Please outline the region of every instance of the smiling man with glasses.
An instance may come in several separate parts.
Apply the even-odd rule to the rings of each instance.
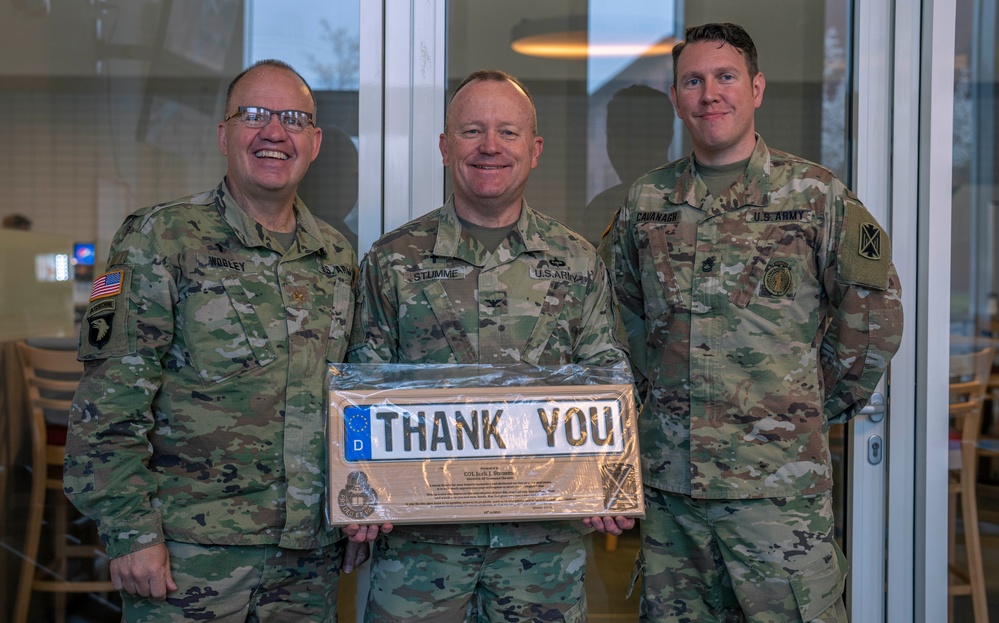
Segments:
[[[310,127],[315,127],[312,114],[304,111],[294,110],[273,111],[266,108],[255,106],[239,106],[236,112],[225,118],[224,122],[237,118],[246,126],[252,128],[262,128],[269,124],[272,115],[277,113],[280,125],[290,132],[297,133],[303,132]]]
[[[65,490],[76,506],[96,521],[111,559],[111,577],[123,596],[125,621],[207,620],[220,621],[335,621],[338,577],[357,561],[341,564],[346,546],[339,530],[327,531],[323,523],[324,462],[323,397],[325,361],[342,361],[351,327],[356,253],[336,229],[314,218],[296,193],[299,184],[320,149],[322,130],[315,125],[314,94],[298,73],[282,62],[270,60],[253,65],[230,83],[222,122],[218,126],[218,145],[227,162],[226,177],[214,190],[139,211],[127,218],[113,240],[105,274],[97,279],[81,331],[80,356],[87,368],[74,402],[66,457]]]

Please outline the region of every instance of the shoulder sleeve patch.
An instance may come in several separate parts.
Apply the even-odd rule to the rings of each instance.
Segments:
[[[120,356],[128,353],[130,341],[126,331],[129,312],[128,295],[130,287],[131,267],[123,266],[115,270],[101,275],[94,282],[87,311],[84,315],[81,327],[80,346],[79,355],[81,360],[98,360],[113,356]]]
[[[891,263],[891,252],[890,241],[887,234],[865,208],[857,202],[848,200],[845,204],[842,228],[842,239],[837,251],[837,267],[839,280],[844,283],[862,286],[877,290],[887,290]]]

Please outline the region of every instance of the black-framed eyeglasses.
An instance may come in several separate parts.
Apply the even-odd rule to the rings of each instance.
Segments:
[[[269,123],[272,115],[277,114],[280,125],[288,131],[298,133],[305,131],[310,126],[314,126],[312,113],[296,110],[273,111],[267,108],[255,106],[240,106],[235,113],[224,119],[224,123],[236,118],[246,126],[250,128],[263,128]]]

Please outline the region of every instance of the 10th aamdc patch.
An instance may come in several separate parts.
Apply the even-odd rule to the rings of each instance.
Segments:
[[[885,290],[888,285],[891,252],[889,238],[870,214],[862,205],[854,202],[846,202],[843,221],[843,242],[839,245],[837,258],[839,277],[841,282],[859,285],[878,290]]]

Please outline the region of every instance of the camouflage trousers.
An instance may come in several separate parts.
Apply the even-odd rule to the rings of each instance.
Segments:
[[[258,622],[278,623],[309,622],[337,622],[336,607],[339,576],[345,541],[340,539],[336,544],[313,550],[294,550],[271,546],[221,546],[193,544],[167,541],[171,572],[179,590],[168,593],[166,601],[155,601],[122,592],[124,611],[122,620],[131,623],[149,623],[171,621],[211,621],[215,623]]]
[[[414,621],[441,623],[479,622],[506,623],[533,621],[583,623],[586,619],[586,604],[583,586],[586,556],[584,545],[579,537],[569,541],[501,548],[441,544],[411,541],[383,534],[376,540],[371,562],[371,583],[365,615],[366,623]]]
[[[830,492],[794,498],[739,500],[702,500],[645,487],[646,517],[641,523],[642,545],[635,571],[642,574],[641,620],[660,622],[801,622],[848,623],[842,597],[847,569],[845,558],[834,540],[831,496]]]

